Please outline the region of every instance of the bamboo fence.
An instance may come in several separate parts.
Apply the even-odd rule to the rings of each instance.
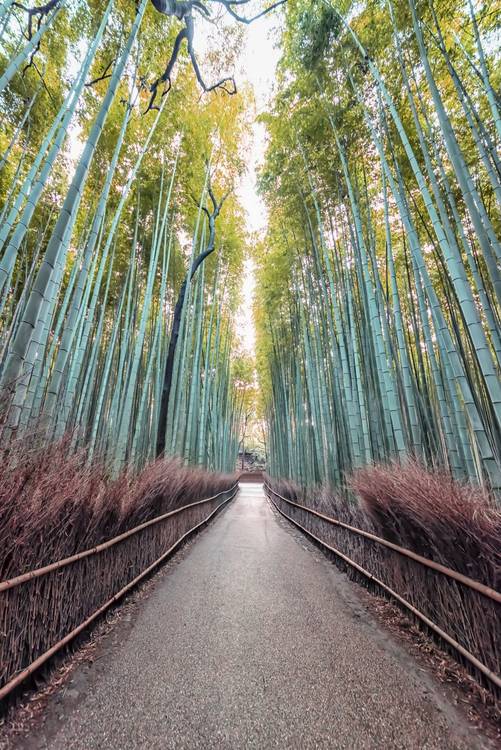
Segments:
[[[145,522],[95,547],[0,583],[0,702],[7,697],[37,670],[161,563],[192,533],[209,520],[221,507],[234,498],[238,489],[238,482],[229,488],[215,495],[181,507]]]
[[[501,696],[501,593],[484,584],[368,531],[324,514],[284,496],[265,483],[266,494],[277,510],[312,539],[334,555],[337,563],[348,570],[359,581],[394,600],[414,616],[418,624],[440,640],[469,670],[478,679],[497,696]]]

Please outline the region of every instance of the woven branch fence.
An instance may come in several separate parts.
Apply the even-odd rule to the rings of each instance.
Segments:
[[[237,484],[215,495],[181,507],[145,522],[101,544],[67,558],[0,583],[0,701],[6,697],[64,646],[165,559],[190,534],[209,520],[221,507],[234,498],[238,490]]]
[[[362,514],[358,508],[351,512],[345,506],[342,520],[328,516],[304,505],[294,495],[294,500],[281,494],[265,482],[265,490],[269,499],[281,514],[333,554],[336,563],[354,579],[395,600],[415,617],[418,623],[440,640],[477,680],[490,690],[496,698],[501,697],[501,593],[483,584],[378,536],[372,532],[368,523],[361,529]]]

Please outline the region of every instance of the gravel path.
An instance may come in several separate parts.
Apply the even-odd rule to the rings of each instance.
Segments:
[[[236,500],[170,564],[131,622],[121,622],[99,647],[96,661],[89,668],[78,667],[64,695],[50,701],[43,729],[21,743],[23,748],[65,750],[118,750],[188,748],[260,748],[408,749],[471,749],[483,746],[440,692],[431,678],[385,633],[358,600],[356,587],[270,508],[259,485],[245,485]]]

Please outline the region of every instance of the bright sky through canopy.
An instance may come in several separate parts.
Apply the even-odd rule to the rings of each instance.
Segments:
[[[248,83],[253,87],[256,105],[255,118],[264,111],[271,95],[279,53],[273,42],[279,24],[280,13],[272,13],[256,21],[246,28],[245,46],[241,58],[238,73],[239,84]],[[267,217],[265,205],[257,193],[256,172],[263,160],[265,148],[265,128],[263,124],[254,121],[251,136],[251,148],[248,168],[238,188],[238,193],[246,212],[246,220],[249,233],[262,233],[266,227]],[[252,313],[253,293],[255,284],[253,263],[250,259],[245,262],[243,281],[243,299],[237,314],[237,332],[241,339],[242,347],[247,354],[254,355],[255,333]]]
[[[267,219],[266,209],[263,200],[258,196],[256,182],[256,173],[264,158],[266,133],[264,125],[257,122],[257,117],[267,109],[273,88],[280,51],[274,44],[281,21],[281,11],[275,11],[259,19],[245,27],[244,47],[237,63],[235,74],[237,85],[241,90],[246,84],[252,88],[255,100],[254,120],[250,137],[250,149],[248,157],[248,167],[237,187],[239,198],[246,213],[246,224],[249,235],[256,233],[261,234],[266,227]],[[249,258],[245,263],[242,284],[242,303],[237,313],[236,325],[242,349],[252,356],[254,352],[255,336],[252,312],[254,281],[254,263]],[[76,122],[70,129],[69,136],[68,155],[72,169],[70,173],[71,177],[84,145],[80,138],[81,126]],[[202,36],[206,26],[201,21],[198,26],[197,45],[201,55],[211,49],[211,37]],[[74,59],[75,74],[77,67],[77,59]]]

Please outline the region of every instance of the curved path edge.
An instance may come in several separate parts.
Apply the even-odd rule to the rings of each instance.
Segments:
[[[362,604],[353,585],[316,548],[269,508],[260,485],[246,484],[237,497],[194,541],[174,558],[129,623],[121,623],[100,643],[94,663],[77,667],[65,692],[50,699],[41,729],[20,741],[17,746],[30,750],[112,750],[203,748],[260,748],[333,748],[341,750],[389,749],[470,750],[487,746],[440,690],[438,685],[378,623]]]

